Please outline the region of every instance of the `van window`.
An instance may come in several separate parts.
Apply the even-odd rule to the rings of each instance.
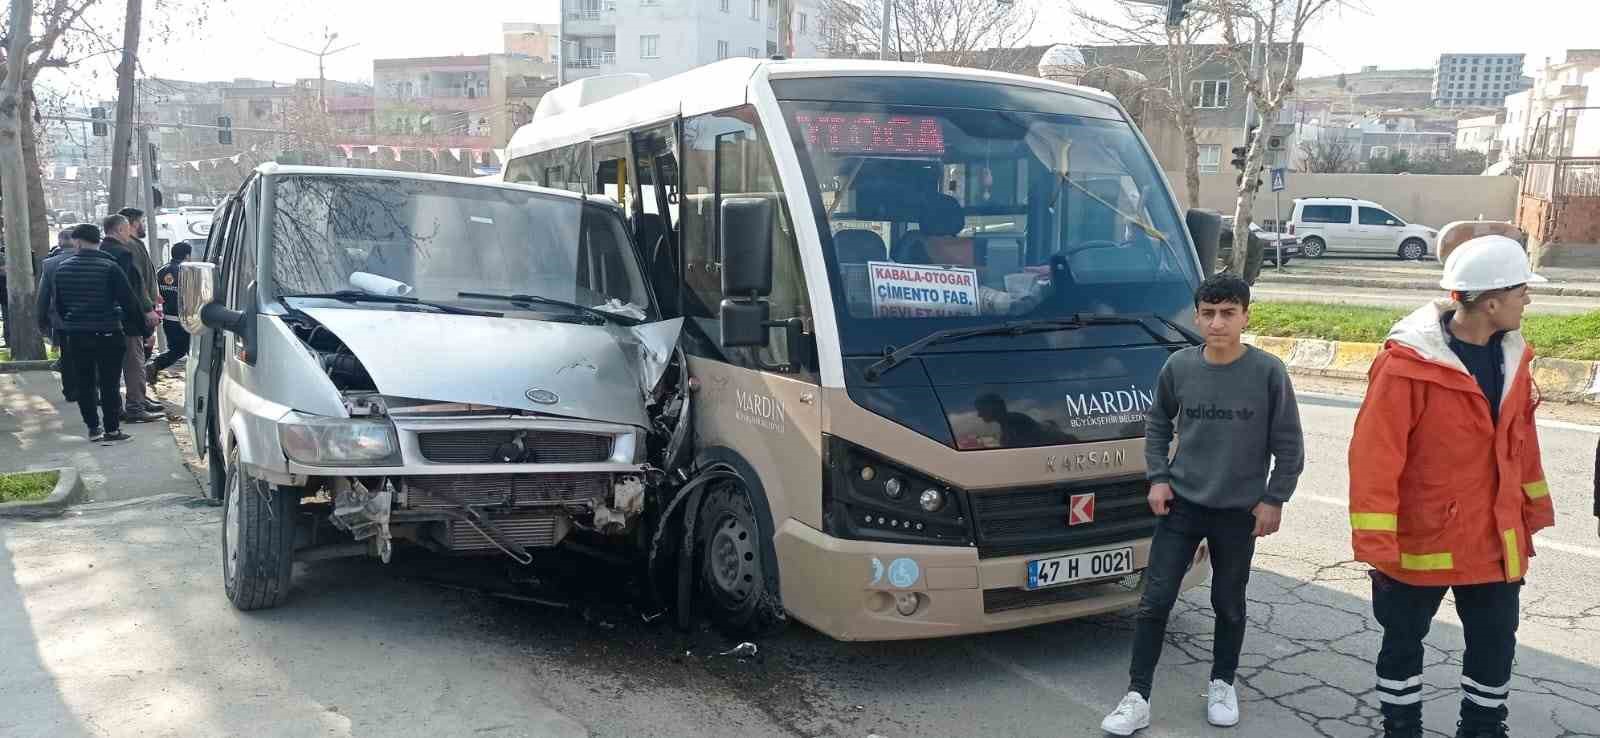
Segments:
[[[784,332],[777,329],[770,334],[768,344],[753,355],[748,349],[723,349],[717,344],[720,334],[719,307],[723,297],[721,286],[722,247],[718,242],[720,201],[730,196],[758,196],[773,200],[778,206],[774,225],[773,290],[769,301],[772,321],[797,317],[810,320],[810,306],[792,221],[770,157],[767,139],[752,107],[746,106],[730,111],[684,120],[680,208],[685,287],[684,314],[695,335],[691,342],[710,354],[742,366],[757,368],[758,360],[767,364],[789,363]]]
[[[1302,210],[1301,223],[1310,223],[1349,224],[1351,220],[1351,207],[1340,205],[1305,205]]]
[[[1367,225],[1381,226],[1388,225],[1392,222],[1396,225],[1404,225],[1404,221],[1386,211],[1377,208],[1361,207],[1359,211],[1360,225]]]

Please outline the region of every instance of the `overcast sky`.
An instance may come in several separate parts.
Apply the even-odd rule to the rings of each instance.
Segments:
[[[328,76],[333,79],[371,80],[373,58],[486,53],[501,50],[500,22],[555,22],[558,0],[454,0],[448,3],[398,2],[391,0],[211,0],[213,9],[200,32],[181,30],[150,41],[144,61],[144,73],[181,79],[212,80],[247,77],[285,80],[316,75],[315,58],[274,44],[272,38],[304,47],[319,46],[323,25],[340,35],[337,45],[358,44],[328,59]],[[1548,56],[1559,60],[1565,48],[1600,47],[1600,0],[1363,0],[1366,11],[1347,10],[1316,27],[1310,37],[1303,75],[1330,74],[1375,64],[1385,68],[1428,67],[1441,52],[1526,52],[1529,72]],[[1065,12],[1066,0],[1035,0],[1042,13],[1031,40],[1037,43],[1086,41]],[[111,91],[110,60],[90,62],[100,73],[80,70],[73,75],[105,95]],[[1109,6],[1118,0],[1083,0]],[[428,13],[411,9],[433,7]]]

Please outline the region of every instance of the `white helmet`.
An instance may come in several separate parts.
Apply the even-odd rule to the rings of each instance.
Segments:
[[[1533,272],[1530,268],[1527,255],[1517,241],[1500,235],[1487,235],[1474,238],[1454,249],[1446,259],[1440,284],[1446,291],[1477,292],[1506,288],[1524,284],[1547,282],[1545,278]]]

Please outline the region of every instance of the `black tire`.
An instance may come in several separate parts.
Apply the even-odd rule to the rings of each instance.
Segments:
[[[299,489],[273,487],[264,481],[251,478],[239,466],[237,449],[231,449],[227,457],[226,480],[222,534],[223,570],[226,595],[236,609],[246,611],[276,607],[286,599],[290,591]],[[231,546],[231,536],[237,536],[237,546]]]
[[[1302,243],[1302,256],[1314,259],[1321,258],[1326,255],[1327,251],[1326,243],[1321,238],[1315,237],[1308,237]]]
[[[1419,239],[1412,239],[1408,239],[1401,244],[1397,253],[1401,259],[1411,261],[1420,261],[1427,253],[1426,243]]]
[[[208,446],[207,457],[208,487],[206,491],[207,497],[220,503],[225,499],[227,486],[226,463],[219,450],[217,442],[213,434]]]
[[[707,492],[699,513],[696,532],[697,582],[703,608],[719,628],[731,634],[753,636],[769,635],[786,627],[787,618],[778,593],[771,589],[768,566],[776,565],[766,561],[760,540],[761,528],[745,490],[738,483],[726,482],[715,486]]]

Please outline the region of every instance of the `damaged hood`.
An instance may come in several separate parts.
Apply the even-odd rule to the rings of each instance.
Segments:
[[[474,404],[526,410],[551,415],[648,427],[645,396],[659,381],[679,337],[681,318],[629,327],[617,325],[596,326],[511,318],[340,308],[305,308],[301,311],[332,331],[366,368],[380,394],[431,401]]]

